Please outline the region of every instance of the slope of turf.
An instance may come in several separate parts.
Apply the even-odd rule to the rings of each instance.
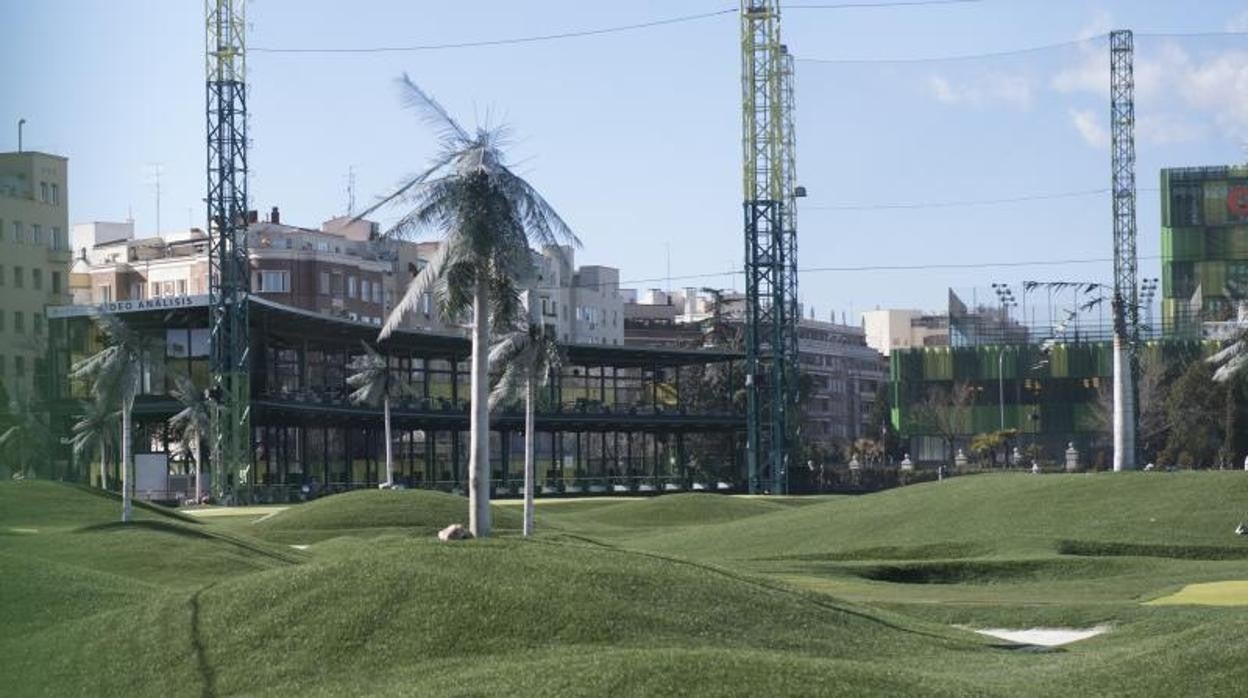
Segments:
[[[116,509],[81,500],[93,494],[72,488],[34,490],[46,512],[26,501],[0,516],[9,533],[0,539],[0,670],[6,695],[229,695],[1239,695],[1248,678],[1241,638],[1248,634],[1248,608],[1142,605],[1195,582],[1248,579],[1248,561],[1224,519],[1237,520],[1248,480],[1242,473],[1148,474],[1090,476],[985,476],[790,507],[766,500],[697,495],[568,508],[540,525],[550,533],[531,541],[516,536],[441,545],[425,533],[466,515],[466,500],[431,493],[363,492],[290,508],[248,528],[274,535],[334,537],[305,553],[219,532],[238,526],[186,525],[154,509],[138,524],[114,524]],[[1052,653],[1014,652],[967,632],[928,622],[972,624],[988,617],[1009,625],[1108,623],[1111,632]]]
[[[764,498],[746,498],[707,493],[682,493],[620,502],[601,507],[589,507],[557,516],[559,524],[565,528],[585,530],[596,527],[644,528],[701,525],[728,522],[789,509],[789,507]],[[539,511],[545,516],[546,508]]]
[[[303,557],[288,548],[214,530],[160,507],[138,506],[133,523],[119,523],[120,499],[90,489],[56,483],[27,481],[0,484],[0,526],[5,526],[10,534],[0,536],[0,553],[9,562],[20,559],[31,564],[31,572],[24,582],[26,603],[34,603],[34,592],[50,597],[61,593],[56,584],[44,585],[29,583],[43,575],[64,576],[68,586],[83,589],[97,583],[109,591],[115,586],[111,580],[122,579],[157,587],[190,588],[232,576],[298,562]],[[85,575],[87,581],[80,584],[74,578]]]
[[[311,542],[341,535],[374,535],[382,533],[405,533],[429,534],[453,523],[468,523],[468,499],[462,496],[429,490],[360,490],[326,497],[292,507],[257,522],[251,527],[258,536],[293,543]],[[493,528],[503,531],[521,528],[521,515],[519,511],[510,507],[492,506]]]
[[[1197,545],[1248,550],[1248,542],[1232,533],[1234,527],[1244,516],[1248,493],[1248,475],[1235,472],[1203,472],[1195,473],[1114,473],[1071,475],[982,475],[900,488],[864,497],[841,497],[827,502],[691,531],[637,537],[636,544],[651,549],[722,559],[835,556],[885,546],[908,548],[945,545],[952,541],[998,554],[1053,552],[1065,541],[1094,541],[1100,544]]]
[[[1235,580],[1188,585],[1176,593],[1150,601],[1149,605],[1199,605],[1222,606],[1248,606],[1248,580]]]
[[[548,657],[562,656],[569,671],[558,679],[584,690],[585,678],[574,662],[577,655],[632,650],[720,651],[715,666],[748,663],[764,648],[770,653],[794,653],[788,662],[801,663],[801,657],[864,661],[886,650],[913,653],[982,649],[985,642],[957,632],[936,629],[688,563],[596,547],[505,539],[446,546],[426,539],[389,538],[302,565],[241,576],[188,595],[167,595],[127,613],[104,614],[24,636],[21,642],[0,643],[6,675],[47,688],[50,693],[78,692],[91,685],[97,692],[133,695],[166,694],[210,682],[215,693],[294,693],[334,684],[345,690],[356,680],[386,675],[398,668],[438,662],[464,663],[474,670],[494,664],[485,658],[543,653]],[[407,682],[377,687],[379,692],[411,690]],[[128,653],[141,653],[147,660],[136,666],[123,660]],[[888,669],[861,669],[884,680]]]
[[[121,500],[119,495],[77,485],[35,480],[0,481],[0,535],[15,532],[75,528],[80,526],[120,520]],[[171,520],[194,524],[194,519],[173,510],[135,500],[135,520]]]

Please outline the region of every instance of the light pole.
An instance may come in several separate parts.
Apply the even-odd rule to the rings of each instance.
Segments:
[[[1003,364],[1005,349],[1004,343],[999,346],[998,361],[999,393],[1000,430],[1005,431],[1004,382],[1004,377]]]

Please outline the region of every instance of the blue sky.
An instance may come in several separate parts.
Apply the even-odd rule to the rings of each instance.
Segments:
[[[422,165],[435,149],[434,135],[398,102],[394,78],[406,71],[467,124],[491,117],[514,127],[513,161],[564,215],[586,243],[578,262],[619,265],[624,281],[666,277],[669,248],[671,275],[714,274],[741,267],[739,20],[731,14],[693,22],[600,36],[522,45],[395,54],[339,55],[253,53],[249,58],[254,207],[281,206],[285,221],[310,226],[346,211],[347,168],[355,170],[357,201],[364,204]],[[846,211],[845,206],[950,202],[1073,193],[1109,186],[1107,47],[1102,39],[1052,49],[978,60],[907,63],[797,63],[798,177],[811,193],[800,212],[800,266],[813,268],[965,264],[1099,258],[1110,254],[1109,197],[1092,194],[1010,204]],[[156,228],[152,164],[162,164],[162,224],[169,229],[203,224],[204,103],[202,2],[48,0],[0,3],[0,26],[15,28],[0,48],[0,150],[15,148],[15,121],[25,116],[27,145],[69,156],[71,221],[118,220],[132,214],[141,233]],[[986,0],[949,6],[843,10],[787,10],[783,19],[783,38],[798,59],[916,58],[988,53],[1066,42],[1126,27],[1143,34],[1248,31],[1248,12],[1242,2]],[[472,41],[620,25],[731,8],[732,1],[642,2],[353,2],[256,0],[249,5],[251,47],[348,47]],[[1137,38],[1141,275],[1158,275],[1157,168],[1244,161],[1248,129],[1248,37],[1176,38]],[[1106,279],[1108,263],[1065,266],[808,272],[801,275],[801,298],[821,316],[876,307],[941,307],[945,290],[1032,279]],[[671,285],[740,285],[739,276],[674,280]]]

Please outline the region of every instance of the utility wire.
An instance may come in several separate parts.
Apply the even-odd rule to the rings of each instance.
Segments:
[[[1104,33],[1084,38],[1062,42],[997,52],[930,57],[902,58],[867,58],[829,59],[796,57],[795,61],[817,64],[842,64],[846,65],[863,64],[910,64],[951,62],[1015,56],[1081,45],[1106,39],[1108,34]]]
[[[668,18],[633,24],[586,30],[500,39],[450,43],[379,47],[323,47],[286,48],[264,47],[248,47],[251,52],[274,53],[303,53],[350,54],[413,52],[511,45],[533,43],[616,33],[701,20],[737,13],[737,8],[729,8],[716,11]]]
[[[1070,198],[1104,194],[1110,192],[1110,188],[1099,188],[1086,190],[1005,198],[930,202],[885,203],[871,204],[817,206],[804,205],[799,207],[800,211],[822,210],[831,211],[897,210],[980,206]]]
[[[1102,258],[1082,258],[1042,260],[982,262],[952,263],[929,263],[902,265],[876,265],[809,267],[798,269],[799,274],[836,272],[845,273],[934,270],[957,269],[983,269],[1040,267],[1108,263],[1113,261],[1112,256]],[[665,283],[670,280],[675,281],[684,281],[719,278],[744,275],[744,270],[735,269],[705,273],[633,279],[607,283],[581,285],[577,288],[601,288],[605,286],[614,286],[623,287],[651,283]],[[549,286],[536,286],[535,290],[555,290],[561,287]],[[1138,256],[1138,260],[1156,260],[1162,257],[1155,256]]]
[[[660,19],[632,24],[540,35],[461,42],[400,46],[350,47],[275,47],[253,46],[248,49],[253,52],[268,53],[291,53],[354,54],[414,52],[526,44],[603,35],[697,21],[738,13],[738,8],[731,7],[718,10],[695,14]],[[877,2],[809,4],[784,6],[783,10],[833,10],[931,6],[980,3],[984,0],[900,0]]]
[[[907,1],[848,3],[810,4],[798,5],[782,5],[782,11],[812,9],[879,9],[883,8],[970,4],[982,2],[984,0],[911,0]]]

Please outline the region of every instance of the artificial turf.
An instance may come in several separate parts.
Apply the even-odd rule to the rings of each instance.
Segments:
[[[431,532],[466,517],[465,499],[428,492],[358,492],[294,506],[264,519],[189,521],[160,508],[143,508],[137,524],[116,524],[117,502],[82,488],[34,482],[0,484],[0,669],[5,695],[992,695],[1240,695],[1248,684],[1248,608],[1147,605],[1192,583],[1248,579],[1248,545],[1232,534],[1248,490],[1248,476],[1230,473],[1153,473],[1082,476],[976,476],[864,496],[782,501],[700,494],[598,503],[565,502],[540,505],[537,539],[515,536],[518,508],[495,507],[496,539],[439,545]],[[1110,633],[1052,652],[1021,652],[954,626],[1020,626],[1109,623]],[[304,554],[284,545],[296,539],[316,543]]]

